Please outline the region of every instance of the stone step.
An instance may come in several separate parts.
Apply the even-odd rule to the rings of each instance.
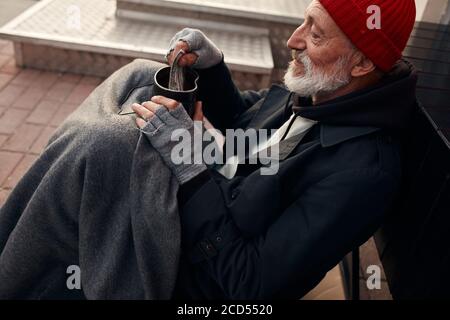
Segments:
[[[184,27],[200,27],[224,52],[226,62],[232,71],[238,85],[242,88],[268,86],[274,65],[267,29],[216,22],[193,21],[186,19],[155,15],[145,21],[126,18],[116,15],[116,0],[42,0],[9,23],[0,28],[0,37],[14,41],[16,60],[19,65],[49,70],[71,72],[100,76],[107,76],[123,65],[135,58],[146,58],[164,62],[169,42],[172,36]]]
[[[256,23],[256,21],[269,22],[276,22],[286,24],[298,25],[299,19],[303,18],[304,11],[312,0],[279,0],[275,1],[271,0],[118,0],[118,12],[130,11],[149,12],[155,13],[155,9],[165,9],[173,15],[177,15],[178,12],[183,12],[183,16],[188,15],[203,14],[210,15],[215,18],[216,15],[227,17],[228,19],[237,18],[241,18],[243,23]]]
[[[140,19],[145,20],[149,19],[156,14],[174,17],[181,17],[195,21],[212,21],[256,27],[268,29],[275,66],[276,69],[285,69],[290,58],[290,53],[286,46],[287,41],[295,29],[302,23],[305,9],[312,0],[194,0],[117,0],[117,15],[134,19]]]

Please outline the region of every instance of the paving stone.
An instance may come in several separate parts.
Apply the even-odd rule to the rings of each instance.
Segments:
[[[0,163],[2,164],[0,167],[0,185],[2,185],[4,180],[8,177],[18,164],[21,160],[23,158],[23,154],[19,153],[15,153],[3,151],[0,151]]]
[[[46,93],[45,89],[40,88],[36,87],[31,87],[27,89],[26,89],[22,95],[13,103],[13,107],[16,108],[29,110],[33,110],[44,96]]]
[[[0,68],[4,66],[2,65],[5,65],[11,57],[7,55],[1,54],[0,55]]]
[[[92,85],[97,86],[102,83],[104,79],[99,77],[88,76],[84,76],[81,80],[79,84],[88,85]]]
[[[77,109],[79,105],[77,104],[64,103],[58,110],[50,122],[50,125],[56,127],[60,125],[71,113]]]
[[[14,104],[16,100],[18,100],[25,90],[26,88],[21,86],[15,85],[11,83],[10,83],[0,91],[0,105],[2,106],[6,106],[8,107]]]
[[[61,103],[56,101],[46,100],[42,100],[34,110],[29,116],[26,121],[29,123],[33,123],[38,124],[47,125],[50,121],[57,111]]]
[[[3,150],[21,152],[29,152],[33,144],[37,139],[40,135],[44,127],[32,124],[24,123],[16,129],[16,132],[6,141],[2,147]]]
[[[88,85],[78,84],[74,89],[66,100],[66,102],[74,104],[81,104],[89,95],[96,87],[95,85]]]
[[[35,88],[48,89],[50,88],[54,85],[56,81],[60,81],[60,74],[56,72],[53,72],[43,71],[31,85],[31,87]]]
[[[25,110],[13,109],[9,109],[5,111],[3,115],[0,119],[0,134],[12,134],[17,127],[22,123],[24,122],[29,113],[29,111]]]
[[[81,80],[83,77],[82,75],[70,73],[65,73],[61,75],[60,81],[65,82],[73,83],[74,84],[78,84]]]
[[[4,143],[9,137],[8,135],[0,135],[0,149]]]
[[[41,73],[41,71],[32,69],[22,69],[16,76],[12,82],[12,84],[14,84],[24,86],[29,86],[31,85],[37,80]]]
[[[6,73],[0,73],[0,90],[1,90],[12,80],[14,76]]]
[[[381,280],[380,284],[381,284],[380,289],[369,289],[367,284],[367,280],[361,278],[359,282],[360,284],[360,300],[392,300],[392,296],[391,296],[387,282],[385,280]]]
[[[0,68],[0,72],[5,73],[11,74],[13,75],[17,75],[22,69],[16,66],[16,62],[14,57],[11,57],[6,64],[5,64]]]
[[[379,258],[378,252],[373,238],[371,238],[364,244],[360,248],[360,265],[363,272],[364,279],[371,275],[367,273],[367,268],[372,265],[375,265],[379,267],[381,271],[381,279],[386,280],[386,279],[382,264]]]
[[[13,189],[24,175],[29,169],[38,157],[34,155],[25,155],[23,159],[21,160],[8,178],[4,181],[3,186],[4,188],[8,188]]]
[[[368,290],[369,298],[371,300],[392,300],[392,297],[389,290],[387,282],[384,280],[382,280],[381,283],[381,289],[376,289]]]
[[[361,278],[359,282],[360,287],[359,288],[360,293],[359,295],[359,299],[362,300],[370,300],[370,297],[366,283],[366,280],[362,278]]]
[[[44,99],[48,99],[62,102],[66,100],[66,99],[74,89],[76,85],[72,83],[68,82],[63,82],[58,80],[50,89]]]
[[[1,189],[0,190],[0,209],[6,201],[9,196],[11,192],[11,190]]]
[[[44,129],[38,138],[31,147],[30,152],[34,154],[39,154],[43,151],[49,140],[55,131],[56,129],[53,127],[45,127]]]

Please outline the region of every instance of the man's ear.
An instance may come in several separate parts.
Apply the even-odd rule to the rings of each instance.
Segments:
[[[353,78],[361,77],[366,75],[370,73],[376,69],[376,67],[372,61],[366,57],[361,53],[359,51],[355,58],[357,62],[352,69],[351,74]]]

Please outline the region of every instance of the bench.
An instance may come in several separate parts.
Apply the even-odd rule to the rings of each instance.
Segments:
[[[450,297],[449,288],[450,280],[446,274],[450,268],[450,90],[450,26],[425,23],[417,24],[405,55],[414,63],[420,72],[417,95],[419,103],[415,117],[413,129],[405,143],[406,158],[403,191],[396,203],[394,211],[390,218],[375,237],[392,294],[395,299],[439,298]]]

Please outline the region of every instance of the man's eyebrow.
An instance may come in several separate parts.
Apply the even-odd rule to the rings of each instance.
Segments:
[[[325,32],[324,31],[317,22],[317,18],[316,20],[312,15],[308,14],[307,13],[306,20],[308,21],[312,24],[314,24],[318,30],[320,34],[325,35]]]

